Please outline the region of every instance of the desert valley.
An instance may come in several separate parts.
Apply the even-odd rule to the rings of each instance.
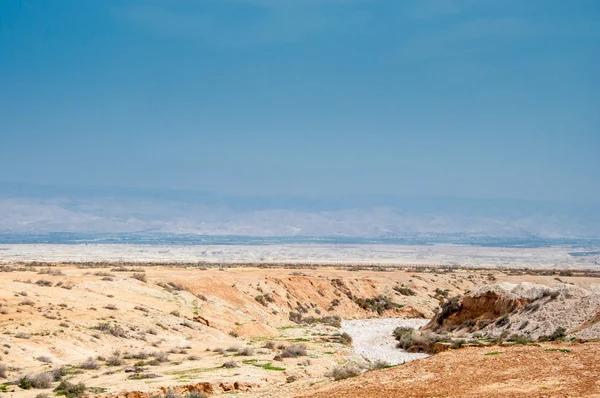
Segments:
[[[498,267],[408,263],[348,264],[285,262],[215,262],[85,261],[86,246],[80,246],[80,261],[15,261],[6,255],[0,270],[0,379],[0,394],[13,397],[80,396],[141,398],[187,396],[295,397],[486,396],[600,396],[600,341],[600,271],[592,267],[508,266]],[[529,249],[513,249],[525,258]]]

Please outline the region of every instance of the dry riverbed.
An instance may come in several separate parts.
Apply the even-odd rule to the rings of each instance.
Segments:
[[[410,353],[404,350],[396,348],[396,342],[392,335],[395,328],[402,327],[419,328],[428,323],[428,319],[409,319],[386,318],[382,319],[367,319],[343,321],[340,333],[347,333],[353,338],[353,347],[354,351],[365,359],[371,362],[379,361],[385,361],[391,365],[395,365],[427,357],[427,354],[417,353]]]

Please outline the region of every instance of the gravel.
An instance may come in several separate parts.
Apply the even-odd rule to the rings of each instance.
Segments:
[[[373,362],[380,360],[387,362],[391,365],[395,365],[427,357],[427,354],[417,353],[410,353],[404,350],[396,348],[396,342],[392,334],[393,330],[397,327],[401,327],[420,328],[430,321],[427,319],[413,319],[382,318],[378,319],[373,319],[353,320],[343,321],[340,333],[347,333],[353,338],[353,350],[367,360]]]

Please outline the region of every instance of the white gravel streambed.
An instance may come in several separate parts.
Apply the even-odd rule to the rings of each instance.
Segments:
[[[393,330],[397,327],[401,327],[420,328],[430,321],[427,319],[414,319],[382,318],[374,319],[350,320],[342,321],[342,327],[339,333],[347,333],[353,338],[353,350],[364,358],[372,362],[379,360],[383,360],[391,365],[395,365],[423,358],[428,357],[428,354],[416,353],[410,353],[404,350],[396,348],[396,342],[392,334]]]

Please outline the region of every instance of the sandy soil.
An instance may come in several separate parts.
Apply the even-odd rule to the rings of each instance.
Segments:
[[[67,380],[86,383],[91,394],[112,395],[135,391],[137,398],[144,398],[164,387],[209,388],[215,394],[234,392],[246,397],[280,397],[284,391],[299,391],[331,382],[327,375],[331,370],[361,356],[338,340],[339,328],[319,322],[324,316],[338,316],[346,320],[378,317],[377,312],[359,307],[353,299],[386,296],[399,305],[382,312],[382,318],[430,317],[438,306],[441,291],[454,295],[494,281],[528,281],[550,285],[556,284],[556,275],[516,274],[502,271],[458,270],[354,270],[335,267],[322,267],[298,269],[245,267],[224,269],[168,266],[139,266],[122,269],[118,264],[97,268],[86,268],[89,264],[55,266],[51,268],[14,264],[0,269],[0,363],[7,366],[6,379],[0,381],[0,392],[15,397],[34,397],[41,392],[51,392],[50,388],[25,390],[9,383],[27,375],[33,375],[63,366],[68,370]],[[561,280],[581,287],[599,282],[597,278],[582,276],[560,276]],[[306,355],[275,359],[292,344],[305,344]],[[291,312],[301,313],[303,318],[317,319],[305,324],[294,323],[289,318]],[[98,369],[84,369],[81,365],[90,357],[97,361]],[[405,296],[393,289],[399,286],[410,287],[416,295]],[[116,351],[120,351],[121,363],[109,364]],[[221,365],[232,360],[238,367],[228,368]],[[242,348],[250,348],[248,355],[240,354]],[[526,355],[518,363],[526,363]]]
[[[302,392],[290,393],[285,397],[310,398],[332,398],[359,397],[380,398],[405,397],[600,397],[600,342],[581,344],[555,344],[547,343],[539,345],[504,347],[474,347],[448,351],[427,358],[389,369],[367,372],[363,376],[332,383],[315,386]]]

